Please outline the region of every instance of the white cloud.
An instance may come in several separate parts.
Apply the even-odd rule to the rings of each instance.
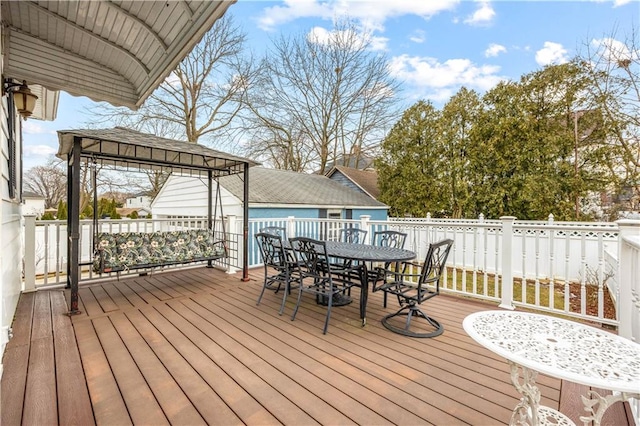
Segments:
[[[258,22],[259,27],[265,30],[273,30],[277,27],[300,18],[318,18],[331,20],[337,17],[346,16],[357,21],[365,28],[372,30],[383,31],[385,20],[405,15],[416,15],[426,19],[446,10],[451,10],[461,0],[424,1],[426,0],[366,1],[332,0],[285,0],[282,5],[274,6],[265,8]]]
[[[610,63],[617,64],[624,60],[638,60],[640,56],[640,51],[635,51],[635,58],[633,52],[631,52],[626,44],[617,40],[610,38],[604,38],[602,39],[592,39],[591,44],[595,49],[597,57],[598,56]]]
[[[388,43],[389,39],[385,37],[377,36],[372,36],[370,42],[371,42],[370,46],[371,50],[378,51],[387,51],[388,49]]]
[[[25,134],[33,134],[56,135],[56,130],[48,129],[44,126],[40,122],[32,120],[28,120],[23,123],[23,130]]]
[[[502,45],[497,44],[495,43],[491,43],[487,49],[485,51],[485,57],[495,57],[499,55],[501,53],[506,53],[507,49]]]
[[[505,78],[498,75],[501,67],[488,65],[477,65],[466,59],[451,59],[441,63],[436,58],[403,55],[392,58],[390,65],[391,75],[418,89],[423,96],[434,101],[443,102],[447,100],[463,86],[483,92],[490,89]]]
[[[413,42],[418,43],[422,43],[425,41],[426,37],[426,33],[422,30],[417,30],[413,32],[413,34],[408,38]]]
[[[23,148],[23,152],[25,157],[37,157],[46,158],[57,153],[57,149],[47,145],[39,144],[41,145],[25,145]]]
[[[617,7],[625,5],[631,2],[631,0],[614,0],[614,7]]]
[[[181,85],[180,78],[173,72],[172,72],[165,78],[165,83],[173,87],[178,87]]]
[[[561,44],[552,42],[545,42],[544,47],[536,52],[535,59],[538,64],[542,66],[553,64],[562,64],[568,62],[567,51]]]
[[[375,36],[369,33],[357,33],[350,30],[342,31],[328,30],[322,27],[316,26],[311,29],[307,35],[307,39],[311,42],[320,44],[327,45],[338,40],[357,40],[356,46],[362,46],[366,43],[369,44],[368,48],[373,51],[386,51],[389,39],[385,37]]]
[[[491,5],[488,1],[481,1],[478,9],[471,15],[464,20],[465,24],[476,25],[485,25],[490,24],[495,16],[495,12]]]

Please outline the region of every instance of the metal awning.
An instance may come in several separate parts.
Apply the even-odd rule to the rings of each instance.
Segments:
[[[80,154],[81,158],[90,158],[101,164],[130,170],[134,169],[154,170],[201,176],[207,176],[208,172],[212,171],[214,177],[243,173],[245,164],[250,167],[259,164],[254,161],[212,149],[198,144],[164,138],[120,127],[109,129],[58,130],[59,140],[59,150],[56,156],[68,162],[72,155],[75,140],[79,140],[81,149]]]
[[[5,62],[3,72],[5,77],[40,85],[49,90],[63,90],[75,96],[86,96],[96,101],[106,101],[114,105],[136,109],[170,73],[202,37],[236,0],[173,0],[151,1],[95,0],[65,1],[11,1],[3,0],[1,4]]]

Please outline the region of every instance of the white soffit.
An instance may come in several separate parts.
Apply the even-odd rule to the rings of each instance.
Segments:
[[[199,40],[236,0],[167,0],[159,1],[81,0],[77,1],[1,1],[1,13],[4,35],[4,77],[39,85],[50,90],[63,90],[75,96],[86,96],[96,101],[106,101],[114,105],[138,108],[188,53]]]

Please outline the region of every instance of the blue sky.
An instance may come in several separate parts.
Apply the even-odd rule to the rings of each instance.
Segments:
[[[483,93],[502,80],[517,80],[524,74],[540,69],[545,65],[562,63],[600,41],[613,36],[621,43],[630,36],[632,30],[640,31],[640,0],[592,1],[466,1],[444,0],[304,0],[270,1],[240,0],[227,10],[248,34],[249,46],[258,56],[269,45],[270,39],[284,35],[315,34],[321,36],[332,29],[333,18],[347,16],[364,29],[370,31],[374,38],[373,48],[388,57],[392,74],[403,84],[402,96],[407,107],[420,99],[429,99],[438,107],[463,86]],[[58,150],[57,130],[87,127],[89,117],[83,111],[96,103],[86,98],[75,98],[63,92],[60,97],[57,119],[51,123],[30,119],[24,123],[24,148],[25,170],[43,163]]]

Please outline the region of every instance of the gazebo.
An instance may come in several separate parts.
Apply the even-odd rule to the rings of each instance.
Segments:
[[[70,314],[78,313],[78,284],[80,273],[79,249],[80,229],[80,182],[82,161],[93,164],[133,171],[151,170],[207,178],[209,186],[208,228],[213,228],[212,205],[213,207],[212,190],[213,181],[223,175],[242,174],[244,182],[243,267],[243,281],[248,279],[247,247],[248,225],[248,175],[249,167],[259,164],[251,160],[208,148],[198,144],[164,138],[119,127],[110,129],[58,130],[59,144],[58,157],[67,162],[68,172],[67,194],[68,205],[67,231],[68,235],[67,285],[70,289]]]

